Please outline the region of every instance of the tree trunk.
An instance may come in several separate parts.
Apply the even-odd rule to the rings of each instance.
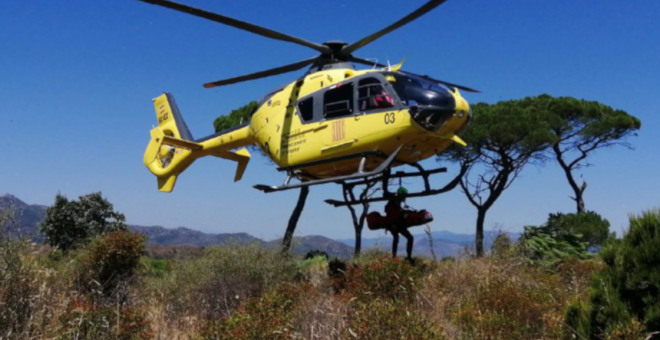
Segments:
[[[564,172],[570,186],[574,192],[575,196],[571,197],[576,203],[577,213],[585,212],[585,205],[583,197],[583,194],[587,187],[586,181],[585,183],[584,180],[581,186],[577,184],[573,175],[571,165],[568,164],[564,161],[563,154],[558,144],[552,146],[556,157],[556,159]]]
[[[574,192],[574,197],[570,197],[576,202],[577,213],[581,213],[585,211],[585,205],[583,197],[583,194],[586,189],[587,185],[584,181],[580,187],[575,180],[571,169],[567,167],[560,163],[561,166],[565,173],[567,179],[570,185]]]
[[[356,239],[355,246],[354,257],[359,257],[361,250],[361,242],[362,238],[361,238],[364,225],[366,217],[369,212],[370,205],[367,203],[363,203],[362,206],[363,209],[357,224],[355,227]]]
[[[481,258],[484,254],[483,244],[484,236],[484,225],[487,209],[479,208],[478,213],[476,227],[476,235],[475,240],[476,256]]]
[[[355,241],[354,256],[355,258],[359,257],[361,250],[361,242],[362,230],[362,226],[360,226],[355,228]]]
[[[301,187],[299,197],[296,205],[289,220],[287,228],[284,236],[282,242],[282,252],[285,253],[289,251],[291,244],[294,232],[297,226],[298,221],[306,203],[306,199],[309,193],[309,187],[305,186]]]
[[[584,203],[583,194],[584,190],[579,190],[581,191],[576,191],[576,194],[574,199],[576,203],[577,207],[577,213],[581,213],[585,211],[585,207]],[[582,187],[582,188],[586,188],[586,182],[585,182]]]

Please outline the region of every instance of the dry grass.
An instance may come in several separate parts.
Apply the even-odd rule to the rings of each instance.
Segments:
[[[29,248],[16,249],[18,256],[13,258],[18,269],[10,276],[5,275],[0,286],[0,304],[3,320],[12,320],[12,326],[1,329],[0,339],[64,339],[76,329],[66,325],[67,318],[97,322],[95,318],[118,320],[125,329],[132,327],[130,320],[148,322],[150,333],[142,333],[142,338],[186,340],[209,339],[256,339],[260,338],[326,340],[354,339],[563,339],[571,334],[562,321],[567,304],[586,297],[589,275],[600,266],[596,261],[567,261],[552,272],[531,267],[515,256],[475,259],[471,258],[435,263],[419,259],[415,267],[398,260],[393,261],[380,254],[371,254],[349,264],[345,272],[329,276],[327,260],[321,259],[302,260],[280,256],[277,252],[251,246],[208,249],[198,256],[168,259],[166,269],[156,270],[148,265],[128,283],[128,296],[118,312],[90,306],[87,314],[70,308],[87,294],[77,287],[74,277],[84,251],[59,257],[30,253]],[[123,310],[129,319],[118,319]]]

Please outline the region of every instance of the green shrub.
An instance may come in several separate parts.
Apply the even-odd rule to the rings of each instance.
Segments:
[[[303,260],[298,262],[299,266],[299,279],[305,282],[309,282],[315,287],[329,287],[328,277],[329,278],[328,260],[326,257],[321,255]]]
[[[605,264],[605,268],[592,277],[590,297],[588,303],[576,303],[567,311],[566,322],[583,337],[590,339],[598,339],[602,337],[617,338],[622,334],[641,333],[638,325],[642,325],[645,332],[660,332],[660,269],[660,209],[644,212],[640,216],[630,216],[630,227],[623,239],[610,242],[599,252]]]
[[[141,262],[141,265],[146,276],[160,278],[164,277],[166,273],[168,273],[171,269],[171,264],[169,260],[165,259],[143,258]]]
[[[153,334],[146,316],[146,311],[125,306],[105,305],[100,306],[92,304],[83,299],[74,299],[68,304],[67,308],[59,318],[59,327],[57,331],[57,340],[64,340],[76,339],[81,340],[144,340],[153,338]]]
[[[113,205],[103,197],[100,191],[86,195],[80,196],[78,200],[70,200],[59,194],[55,198],[54,204],[47,209],[44,219],[39,224],[40,231],[45,235],[47,243],[56,248],[66,251],[73,249],[85,244],[95,237],[116,231],[127,231],[124,215],[115,211]]]
[[[610,223],[598,214],[592,211],[587,212],[563,214],[563,213],[550,214],[546,224],[551,230],[562,231],[560,232],[576,235],[582,235],[582,240],[587,243],[588,249],[593,249],[598,247],[604,245],[611,236],[609,231]]]
[[[548,267],[556,266],[562,261],[572,257],[580,259],[585,259],[591,256],[587,250],[587,243],[582,241],[581,235],[576,235],[553,229],[546,225],[538,227],[530,226],[525,227],[525,231],[518,241],[519,251],[533,264]]]
[[[115,293],[121,284],[126,282],[131,278],[138,268],[140,263],[140,259],[145,247],[146,237],[136,233],[118,231],[110,233],[94,240],[82,261],[79,271],[78,282],[80,286],[89,292],[100,292],[105,296],[110,296]]]

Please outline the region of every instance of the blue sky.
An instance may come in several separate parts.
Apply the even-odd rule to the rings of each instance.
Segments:
[[[170,227],[185,226],[208,232],[246,232],[269,239],[281,236],[298,193],[287,192],[265,195],[251,188],[256,183],[278,183],[283,179],[266,160],[255,154],[242,182],[232,183],[234,163],[213,159],[199,160],[181,177],[172,195],[157,192],[155,179],[142,164],[142,155],[156,117],[150,100],[164,91],[172,92],[195,137],[211,134],[213,119],[295,78],[304,71],[211,90],[202,88],[202,83],[282,65],[316,55],[314,51],[291,44],[278,42],[162,8],[131,0],[59,1],[1,1],[0,6],[0,193],[11,193],[29,203],[50,204],[58,191],[72,198],[100,189],[127,217],[129,223]],[[640,117],[643,125],[638,137],[630,139],[636,150],[617,148],[596,153],[583,174],[589,185],[585,196],[587,207],[608,218],[617,232],[626,226],[628,213],[659,206],[659,109],[656,103],[660,90],[660,1],[627,1],[451,0],[431,13],[361,49],[356,55],[395,63],[406,57],[405,69],[478,88],[483,94],[465,94],[469,102],[493,102],[544,93],[596,100]],[[259,1],[253,0],[233,1],[187,0],[189,4],[317,42],[337,39],[351,42],[380,29],[420,6],[425,1]],[[551,163],[543,167],[528,168],[490,211],[485,226],[518,232],[525,225],[542,223],[550,212],[574,210],[570,189],[558,167]],[[299,225],[298,235],[318,234],[340,238],[353,236],[348,210],[329,207],[322,200],[341,197],[338,187],[313,187]],[[432,229],[472,233],[476,212],[459,190],[445,195],[412,200],[410,205],[431,210],[436,216]],[[366,231],[365,237],[378,237],[381,233]],[[449,176],[437,176],[437,185]]]

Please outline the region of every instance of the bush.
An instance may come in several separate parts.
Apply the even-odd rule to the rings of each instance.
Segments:
[[[46,214],[39,226],[40,231],[45,235],[47,243],[56,248],[66,251],[83,245],[96,236],[116,231],[127,231],[124,215],[115,211],[112,204],[102,197],[102,193],[98,192],[78,197],[79,201],[70,201],[65,197],[59,194],[55,197],[55,203],[47,209]]]
[[[353,307],[347,316],[347,325],[344,336],[345,339],[384,340],[396,339],[399,340],[420,340],[443,339],[442,331],[439,327],[417,313],[416,311],[409,303],[401,301],[376,299],[366,302],[357,302]]]
[[[491,249],[491,255],[495,257],[503,257],[507,256],[512,255],[512,243],[509,235],[503,233],[498,235],[493,242]]]
[[[94,305],[89,303],[83,299],[75,299],[71,301],[66,310],[59,318],[59,328],[57,332],[57,340],[64,340],[74,339],[83,340],[144,340],[153,338],[153,334],[144,310],[131,308],[124,306],[118,307],[113,305],[101,306]]]
[[[250,299],[239,309],[226,318],[210,321],[203,330],[201,335],[204,340],[256,340],[267,339],[278,340],[291,339],[294,333],[293,324],[294,314],[301,299],[310,287],[304,284],[283,284],[267,292],[260,297]]]
[[[388,254],[368,260],[361,258],[357,263],[350,266],[345,274],[343,295],[349,307],[346,316],[347,324],[344,330],[344,338],[369,339],[440,339],[440,329],[422,315],[416,307],[416,302],[426,268],[421,261],[416,268],[400,258],[391,258]]]
[[[399,258],[391,258],[387,257],[378,259],[374,261],[360,265],[353,265],[347,270],[345,288],[347,294],[357,297],[358,300],[365,301],[376,299],[399,300],[410,301],[414,298],[417,287],[418,281],[421,277],[422,272]]]
[[[13,209],[0,209],[0,339],[21,339],[21,333],[27,328],[34,311],[33,298],[37,289],[34,280],[35,274],[33,268],[27,263],[23,254],[28,250],[28,240],[17,238],[13,229],[17,229]]]
[[[328,260],[326,256],[321,255],[315,257],[307,258],[299,262],[300,277],[303,281],[311,283],[315,287],[326,286],[328,282],[329,272]]]
[[[539,227],[529,226],[525,227],[525,231],[518,241],[519,250],[528,260],[531,264],[547,267],[552,267],[558,265],[562,261],[572,257],[580,259],[585,259],[591,257],[587,250],[587,243],[582,241],[581,235],[576,235],[556,230],[545,225]]]
[[[563,323],[563,313],[568,301],[577,293],[557,275],[543,269],[527,265],[524,260],[513,256],[509,256],[502,258],[487,258],[465,259],[442,263],[431,274],[421,294],[433,302],[427,313],[433,315],[433,320],[442,325],[449,339],[458,339],[519,340],[536,339],[561,339],[566,328]]]
[[[560,231],[564,233],[582,236],[582,240],[587,243],[588,249],[594,249],[603,245],[611,236],[609,231],[610,223],[598,214],[592,211],[587,212],[563,214],[562,213],[550,214],[546,225],[552,230]]]
[[[319,250],[311,250],[309,251],[308,251],[304,258],[306,260],[311,259],[317,257],[322,257],[326,259],[327,260],[329,260],[329,256],[327,252]]]
[[[592,278],[590,295],[588,303],[576,303],[568,309],[566,320],[583,338],[598,339],[604,336],[614,339],[623,334],[640,333],[638,325],[642,325],[645,332],[655,332],[660,331],[660,264],[660,210],[656,209],[630,218],[630,228],[621,240],[611,242],[599,252],[606,267]]]
[[[168,259],[163,259],[143,258],[141,265],[145,275],[151,277],[161,278],[165,276],[171,269],[171,263]]]
[[[171,316],[178,318],[192,313],[195,317],[203,319],[214,319],[226,317],[244,301],[250,298],[259,296],[262,292],[281,283],[295,280],[299,272],[299,267],[295,260],[287,255],[283,255],[276,249],[270,249],[263,247],[257,243],[246,245],[232,245],[208,248],[200,258],[180,260],[172,264],[171,270],[164,279],[157,282],[152,282],[151,290],[161,299],[168,310],[172,312]]]
[[[116,293],[121,284],[126,282],[134,275],[140,264],[140,259],[145,247],[146,237],[136,233],[118,231],[108,234],[97,239],[90,246],[87,254],[83,259],[80,269],[78,279],[79,285],[87,291],[92,292],[100,291],[105,297],[110,296]]]

